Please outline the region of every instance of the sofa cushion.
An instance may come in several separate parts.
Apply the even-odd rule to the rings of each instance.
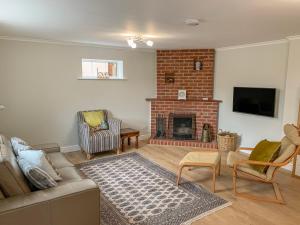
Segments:
[[[64,153],[59,152],[55,152],[53,153],[49,153],[48,152],[47,157],[53,166],[57,169],[59,169],[65,167],[73,167],[74,165],[66,159],[66,157],[62,154]]]
[[[9,140],[11,141],[12,149],[13,149],[16,156],[20,155],[19,154],[19,151],[27,150],[32,149],[30,145],[27,142],[20,138],[16,137],[13,137]]]
[[[27,150],[25,151],[19,151],[19,158],[24,159],[30,163],[32,165],[38,167],[44,171],[51,176],[54,180],[59,181],[62,179],[53,167],[46,158],[46,157],[43,151],[41,150]]]
[[[85,176],[80,170],[79,170],[74,167],[66,167],[58,169],[58,171],[60,174],[62,178],[62,181],[58,183],[64,182],[63,183],[75,180],[80,180],[86,177]]]
[[[32,164],[23,158],[19,158],[18,161],[18,163],[24,174],[30,182],[33,185],[37,188],[41,190],[46,189],[57,186],[57,184],[55,180],[46,172],[40,168]]]
[[[20,194],[29,193],[30,189],[24,176],[22,172],[19,167],[14,154],[10,146],[2,144],[0,144],[0,186],[4,195],[7,197],[15,196]]]

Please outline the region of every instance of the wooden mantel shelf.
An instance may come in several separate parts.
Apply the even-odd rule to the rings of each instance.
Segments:
[[[206,100],[200,99],[191,99],[183,100],[173,99],[157,98],[146,98],[146,101],[173,101],[188,102],[216,102],[220,103],[223,101],[219,100],[211,99]]]

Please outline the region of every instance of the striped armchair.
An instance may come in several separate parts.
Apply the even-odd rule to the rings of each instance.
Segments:
[[[116,149],[119,154],[120,142],[121,144],[120,137],[121,120],[115,119],[109,119],[107,115],[108,114],[106,110],[103,110],[105,115],[105,119],[108,121],[109,129],[96,132],[91,134],[90,132],[89,125],[85,122],[83,114],[84,111],[78,111],[78,119],[79,139],[79,143],[82,150],[87,153],[87,158],[90,159],[94,153],[102,152]],[[89,110],[92,111],[99,111],[97,110]]]

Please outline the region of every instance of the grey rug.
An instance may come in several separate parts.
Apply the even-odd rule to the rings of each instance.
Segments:
[[[225,207],[231,204],[231,203],[206,190],[202,187],[182,180],[183,183],[178,188],[175,183],[176,178],[175,174],[146,159],[137,153],[130,153],[117,156],[107,157],[84,163],[79,166],[81,171],[98,184],[101,191],[100,208],[100,213],[101,225],[129,225],[133,224],[138,225],[183,225],[190,224],[194,221]]]

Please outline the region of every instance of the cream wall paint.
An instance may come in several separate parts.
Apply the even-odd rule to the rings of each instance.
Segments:
[[[278,41],[257,45],[252,45],[228,48],[217,50],[216,54],[215,75],[215,98],[223,100],[223,102],[220,106],[219,121],[219,128],[238,133],[241,137],[241,145],[252,147],[260,140],[264,138],[272,140],[280,140],[283,135],[282,126],[287,123],[292,123],[296,124],[298,116],[300,96],[300,66],[299,62],[300,56],[300,38],[288,39],[284,41]],[[277,109],[278,113],[276,118],[271,118],[232,112],[232,107],[233,87],[236,86],[273,87],[279,89],[279,96]],[[297,163],[296,174],[300,176],[300,163]],[[291,170],[293,165],[289,164],[284,168]],[[300,161],[300,157],[298,155],[298,162]]]
[[[284,116],[283,121],[284,123],[291,122],[297,124],[299,107],[300,99],[300,38],[298,39],[290,40],[289,43],[288,67],[287,70],[286,91],[284,105]]]
[[[219,128],[238,133],[241,137],[241,146],[253,146],[263,138],[267,138],[271,140],[280,140],[282,127],[283,113],[284,97],[288,49],[288,45],[287,41],[273,43],[259,46],[249,46],[242,48],[234,48],[222,50],[217,50],[216,56],[215,73],[215,98],[223,101],[220,106],[219,119]],[[238,113],[232,111],[233,90],[233,86],[258,87],[266,87],[277,88],[279,95],[277,109],[277,116],[274,118]]]
[[[32,143],[57,142],[65,146],[78,144],[76,112],[80,110],[101,108],[109,110],[113,116],[123,120],[123,126],[128,126],[140,129],[143,133],[147,133],[149,128],[149,107],[144,98],[155,96],[156,92],[156,52],[108,48],[67,45],[0,40],[0,104],[6,105],[6,109],[0,112],[0,132],[25,138]],[[116,59],[124,60],[124,74],[128,80],[121,81],[77,80],[81,73],[81,58]]]

